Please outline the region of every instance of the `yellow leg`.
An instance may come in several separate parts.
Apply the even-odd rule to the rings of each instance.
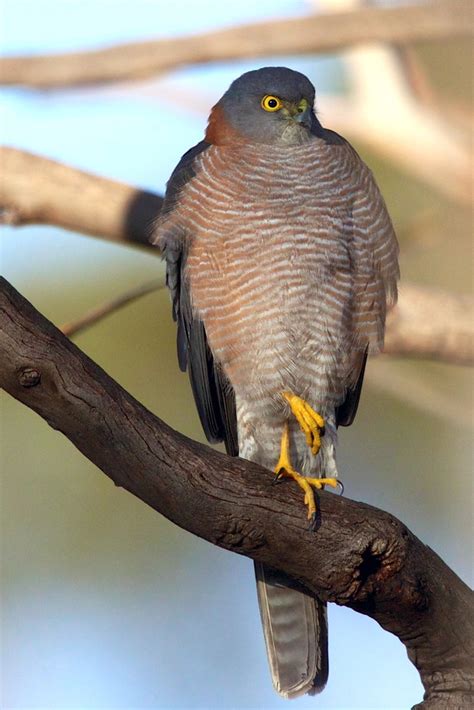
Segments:
[[[312,487],[318,489],[322,489],[326,485],[336,488],[340,483],[336,478],[310,478],[303,476],[294,469],[290,461],[290,453],[289,426],[286,421],[282,435],[280,455],[275,470],[277,480],[281,478],[292,478],[300,487],[304,492],[304,502],[308,509],[307,518],[313,522],[316,520],[316,506],[314,494]]]
[[[318,454],[321,444],[320,436],[325,424],[323,417],[312,409],[312,408],[305,400],[291,392],[283,392],[282,396],[286,399],[306,438],[306,443],[314,455]]]

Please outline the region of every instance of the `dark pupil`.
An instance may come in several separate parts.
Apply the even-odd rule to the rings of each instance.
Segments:
[[[269,99],[268,101],[268,105],[270,108],[274,108],[278,105],[276,99]]]

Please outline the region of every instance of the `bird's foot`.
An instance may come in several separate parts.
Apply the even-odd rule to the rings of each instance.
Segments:
[[[304,502],[307,507],[307,516],[310,521],[310,527],[314,528],[316,521],[316,503],[313,488],[320,490],[327,485],[334,488],[340,486],[343,491],[342,483],[335,478],[312,478],[303,476],[294,469],[290,462],[289,447],[289,430],[288,423],[286,423],[282,435],[280,456],[277,464],[274,470],[276,475],[274,481],[277,482],[284,478],[292,478],[300,487],[304,493]]]
[[[336,488],[340,483],[336,478],[312,478],[306,477],[298,473],[291,465],[283,466],[280,465],[275,468],[276,482],[284,478],[290,478],[294,480],[304,492],[304,502],[307,507],[307,516],[312,525],[316,518],[316,503],[313,488],[319,490],[323,489],[326,485]]]
[[[321,444],[321,436],[324,432],[325,423],[323,417],[315,411],[305,400],[291,392],[283,392],[282,395],[290,405],[291,410],[298,422],[306,438],[306,442],[314,456],[318,454]]]

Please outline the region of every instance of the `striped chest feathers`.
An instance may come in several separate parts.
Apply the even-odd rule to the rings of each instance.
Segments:
[[[343,235],[345,222],[350,219],[351,195],[354,189],[349,156],[343,147],[327,146],[321,141],[315,140],[301,146],[271,148],[267,146],[211,147],[200,156],[196,175],[186,187],[182,197],[181,210],[192,238],[191,254],[197,251],[224,250],[236,256],[242,250],[249,256],[280,244],[282,240],[294,238],[295,243],[302,239],[320,238],[322,248],[326,239],[328,246]],[[323,256],[323,248],[319,252]]]
[[[193,306],[204,322],[211,347],[220,361],[242,367],[242,378],[248,366],[264,368],[267,358],[274,368],[275,353],[295,342],[290,351],[300,352],[303,340],[310,351],[307,357],[315,357],[318,320],[325,335],[330,330],[339,328],[341,316],[328,317],[320,303],[328,302],[323,290],[331,279],[329,274],[336,271],[347,272],[351,267],[346,235],[351,208],[350,192],[352,173],[343,153],[339,162],[323,148],[318,159],[313,145],[280,149],[277,159],[269,149],[243,150],[237,154],[229,149],[209,148],[200,159],[197,174],[184,190],[180,202],[180,220],[189,239],[186,275],[189,280]]]
[[[320,271],[350,270],[350,258],[347,237],[350,232],[352,195],[355,190],[351,152],[344,146],[327,146],[321,141],[315,140],[301,146],[271,148],[267,146],[211,147],[200,156],[196,175],[184,189],[179,208],[180,220],[188,237],[188,272],[193,294],[193,300],[198,309],[206,308],[209,294],[221,279],[226,283],[225,290],[238,288],[251,279],[253,270],[260,275],[260,284],[268,288],[290,287],[293,278],[309,280],[314,288]]]

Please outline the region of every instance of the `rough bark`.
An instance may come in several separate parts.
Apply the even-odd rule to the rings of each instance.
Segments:
[[[340,13],[315,14],[300,18],[265,22],[177,38],[127,44],[94,51],[27,57],[7,57],[0,59],[0,83],[43,88],[139,79],[188,64],[244,58],[280,55],[325,53],[372,41],[405,43],[463,36],[472,34],[473,20],[470,0],[438,0],[434,2],[387,8],[362,8]]]
[[[2,279],[0,302],[0,384],[10,394],[40,414],[52,427],[60,431],[111,479],[181,527],[221,547],[242,554],[285,572],[294,582],[326,601],[344,605],[375,618],[383,628],[397,635],[407,648],[408,655],[419,671],[426,690],[421,708],[472,708],[474,701],[474,675],[472,666],[474,638],[473,594],[431,549],[421,543],[402,523],[387,513],[364,504],[323,492],[319,497],[320,514],[319,531],[310,533],[299,493],[290,485],[272,486],[273,473],[243,460],[233,459],[197,443],[172,430],[126,392]]]

